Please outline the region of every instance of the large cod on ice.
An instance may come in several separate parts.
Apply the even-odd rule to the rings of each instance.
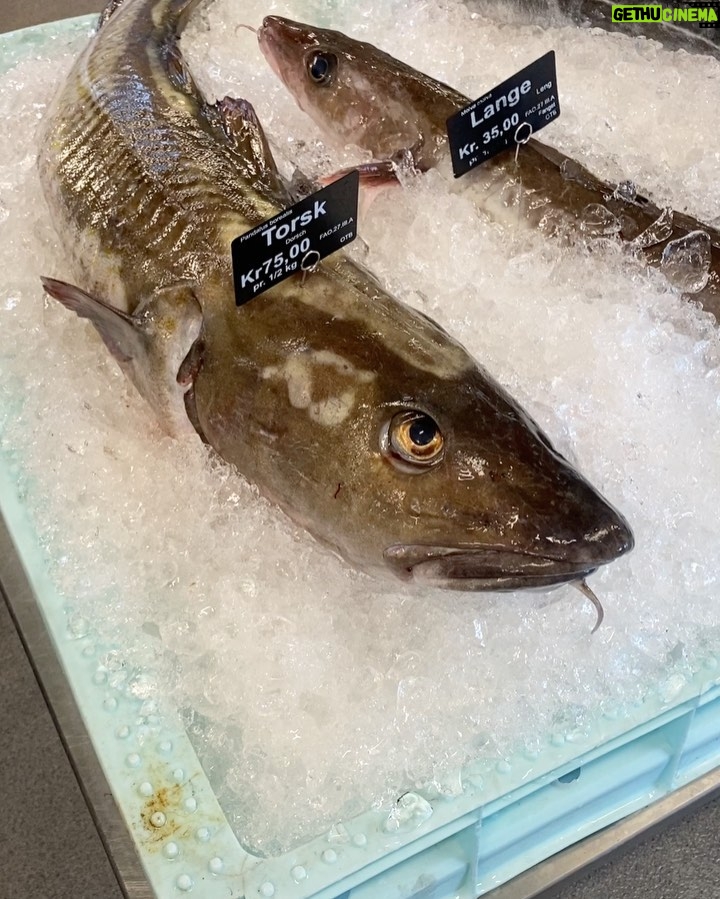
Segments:
[[[39,165],[45,192],[77,285],[44,278],[47,292],[90,321],[165,428],[174,434],[193,429],[293,518],[359,568],[459,589],[515,589],[576,581],[630,549],[634,541],[627,523],[553,447],[532,419],[440,326],[387,294],[370,275],[340,253],[325,261],[305,282],[294,276],[238,309],[234,302],[230,242],[290,203],[251,105],[228,98],[212,105],[203,100],[179,54],[178,37],[197,0],[126,0],[110,4],[100,29],[76,63],[45,126]]]

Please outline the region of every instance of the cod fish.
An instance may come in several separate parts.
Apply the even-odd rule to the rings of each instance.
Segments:
[[[101,27],[73,68],[44,129],[39,164],[45,192],[75,283],[45,278],[45,291],[91,323],[168,432],[197,434],[297,522],[356,567],[374,573],[464,590],[502,590],[575,582],[632,548],[633,538],[627,522],[554,448],[526,412],[436,323],[394,299],[366,272],[340,252],[322,263],[306,280],[293,276],[238,309],[234,301],[230,241],[285,208],[289,201],[258,119],[248,101],[226,98],[211,105],[202,98],[178,51],[178,37],[197,0],[124,0],[111,6]]]
[[[403,160],[421,172],[449,160],[446,120],[470,103],[468,98],[373,46],[333,31],[269,15],[258,31],[259,46],[272,67],[298,103],[330,137],[371,152],[377,161],[360,167],[361,177],[369,187],[395,182],[398,162]],[[478,195],[478,205],[494,218],[518,221],[517,217],[547,233],[579,229],[589,236],[620,236],[650,266],[659,266],[672,285],[698,302],[720,322],[720,232],[682,213],[660,208],[641,195],[630,181],[615,186],[598,179],[573,159],[532,138],[516,154],[514,149],[504,151],[474,169],[462,179]]]

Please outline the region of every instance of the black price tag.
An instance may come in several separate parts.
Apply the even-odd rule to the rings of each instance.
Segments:
[[[530,136],[559,116],[560,112],[557,88],[555,53],[551,51],[546,54],[447,120],[447,127],[454,174],[458,177],[505,149],[519,143],[525,143]]]
[[[304,199],[248,232],[234,239],[231,246],[236,304],[240,306],[294,274],[312,270],[319,261],[354,240],[357,234],[357,223],[359,172],[353,171],[337,181]]]

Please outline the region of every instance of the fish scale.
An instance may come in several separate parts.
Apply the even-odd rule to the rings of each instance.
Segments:
[[[477,590],[546,586],[579,579],[633,547],[632,533],[624,519],[552,446],[533,420],[452,337],[433,321],[390,296],[375,278],[340,252],[325,260],[308,277],[293,275],[239,308],[235,306],[230,241],[282,210],[290,202],[252,107],[243,99],[206,103],[185,68],[176,43],[183,24],[199,0],[113,0],[98,32],[75,65],[46,124],[40,156],[41,179],[77,285],[45,277],[45,291],[91,323],[166,430],[177,435],[196,433],[300,524],[351,563],[368,572],[457,589]]]

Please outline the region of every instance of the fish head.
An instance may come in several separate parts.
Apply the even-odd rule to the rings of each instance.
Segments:
[[[393,158],[404,151],[412,151],[417,163],[423,156],[436,153],[436,126],[455,111],[450,98],[455,92],[438,83],[440,89],[431,104],[426,103],[427,92],[422,83],[424,76],[370,44],[350,38],[338,31],[318,28],[276,16],[267,16],[258,32],[259,46],[275,72],[294,97],[300,108],[310,115],[322,130],[341,144],[357,146],[373,153],[376,158]]]
[[[215,368],[214,353],[234,330],[225,323],[216,341],[208,333],[205,361],[194,385],[204,434],[224,458],[234,462],[294,519],[359,569],[412,582],[462,590],[504,590],[546,587],[580,579],[631,549],[634,541],[626,520],[552,445],[540,428],[504,388],[434,321],[377,291],[369,292],[364,310],[362,296],[353,294],[354,302],[329,314],[324,308],[339,282],[321,269],[313,275],[314,296],[289,282],[244,307],[244,322],[261,317],[263,303],[272,305],[265,337],[251,352],[265,356],[259,372],[242,390],[234,389],[248,368],[238,362],[250,352],[229,344],[225,367]],[[305,315],[302,335],[295,323]],[[338,269],[351,267],[339,259]]]
[[[463,590],[507,590],[546,587],[582,579],[602,565],[612,561],[633,547],[633,535],[626,520],[552,445],[540,428],[504,390],[476,365],[449,389],[441,381],[415,397],[404,397],[400,405],[387,407],[376,423],[379,455],[388,482],[385,491],[394,498],[395,507],[384,512],[395,527],[395,537],[382,548],[383,561],[397,576],[418,583]]]

